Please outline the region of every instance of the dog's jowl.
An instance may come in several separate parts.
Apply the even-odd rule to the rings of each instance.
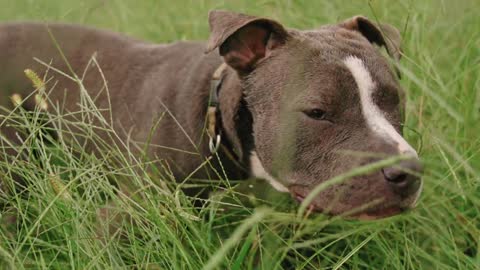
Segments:
[[[390,61],[398,61],[401,55],[399,32],[392,26],[375,24],[364,17],[358,16],[337,24],[328,25],[305,31],[286,28],[278,22],[270,19],[223,11],[213,11],[208,15],[211,32],[208,42],[181,42],[157,45],[137,40],[107,31],[65,24],[15,23],[0,25],[0,93],[2,146],[22,143],[22,136],[9,125],[6,116],[14,107],[10,98],[16,94],[26,98],[22,104],[26,109],[33,108],[34,90],[23,72],[29,67],[42,77],[47,65],[51,66],[49,75],[62,72],[71,76],[55,76],[45,86],[49,102],[63,105],[66,112],[79,111],[81,89],[71,74],[76,73],[99,109],[111,109],[113,129],[119,134],[118,141],[151,142],[146,154],[153,159],[160,158],[176,164],[171,169],[179,182],[196,170],[195,178],[212,179],[218,174],[211,173],[212,168],[197,169],[213,152],[218,151],[213,167],[225,172],[228,179],[264,178],[277,190],[289,193],[300,202],[319,184],[353,169],[391,157],[402,155],[399,163],[357,176],[320,191],[310,204],[311,209],[334,215],[342,214],[362,218],[380,218],[397,214],[414,206],[421,191],[421,166],[416,152],[402,136],[403,91]],[[151,130],[159,115],[164,115],[159,128]],[[87,68],[97,62],[102,72]],[[382,46],[390,56],[381,55]],[[104,90],[104,77],[109,91]],[[11,147],[8,155],[16,155]]]

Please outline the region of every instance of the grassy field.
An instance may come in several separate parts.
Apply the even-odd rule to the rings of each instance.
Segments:
[[[480,269],[480,15],[480,5],[477,0],[449,1],[436,0],[424,1],[236,1],[192,1],[56,0],[0,0],[0,21],[35,20],[74,22],[106,28],[156,42],[166,42],[185,39],[204,40],[208,38],[207,11],[217,8],[273,17],[289,27],[308,29],[327,23],[332,23],[360,14],[397,26],[402,32],[404,55],[400,66],[403,76],[401,83],[408,95],[406,138],[417,148],[426,168],[424,192],[417,208],[409,213],[389,219],[369,222],[349,221],[320,215],[298,218],[291,207],[273,206],[269,203],[256,207],[240,206],[236,195],[231,200],[233,210],[223,211],[222,203],[212,203],[200,211],[193,211],[190,202],[162,170],[147,174],[142,169],[149,166],[144,159],[123,153],[120,147],[97,143],[103,154],[99,157],[73,155],[82,145],[66,145],[62,140],[52,148],[33,138],[29,145],[39,150],[41,167],[34,163],[0,164],[4,171],[18,172],[28,180],[28,195],[17,194],[7,199],[9,206],[0,212],[0,269],[280,269],[288,267],[298,269]],[[111,182],[130,183],[142,191],[130,198],[117,193]],[[36,126],[19,112],[20,123],[31,130]],[[98,140],[90,131],[89,122],[84,122],[83,131],[94,140]],[[113,156],[117,162],[107,163]],[[8,174],[1,176],[8,182]],[[91,117],[99,117],[93,111]]]

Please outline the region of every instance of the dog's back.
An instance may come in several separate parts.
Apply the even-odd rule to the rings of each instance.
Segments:
[[[72,25],[58,24],[24,23],[9,23],[0,25],[0,68],[4,71],[0,78],[1,92],[3,96],[15,93],[23,94],[27,94],[27,89],[31,89],[30,84],[24,74],[24,69],[29,68],[39,73],[43,73],[47,68],[33,59],[36,58],[66,73],[72,75],[65,62],[67,60],[75,72],[81,72],[95,51],[103,56],[104,54],[121,52],[129,49],[133,40],[107,31],[97,30]],[[8,100],[2,99],[1,106],[8,106]],[[128,53],[124,53],[124,57],[128,57]],[[62,54],[67,58],[62,60]],[[115,72],[120,73],[118,68]]]

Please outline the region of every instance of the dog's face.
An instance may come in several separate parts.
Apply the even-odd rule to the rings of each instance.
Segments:
[[[220,53],[228,64],[238,72],[244,92],[245,99],[253,117],[253,133],[255,150],[251,155],[251,168],[255,175],[266,179],[278,190],[289,192],[301,202],[317,185],[360,166],[369,164],[391,156],[406,155],[411,157],[396,166],[384,168],[346,181],[322,190],[312,202],[311,207],[315,210],[337,215],[351,212],[353,216],[368,218],[379,218],[397,214],[411,207],[418,197],[421,187],[421,168],[415,151],[402,137],[403,92],[387,60],[372,43],[386,46],[392,55],[398,55],[397,36],[393,35],[393,40],[386,41],[380,29],[363,17],[357,17],[335,26],[326,26],[313,31],[286,30],[275,21],[226,12],[211,12],[210,17],[212,32],[210,47],[220,46]],[[395,34],[391,27],[385,27],[385,31]],[[221,28],[221,35],[214,35]]]

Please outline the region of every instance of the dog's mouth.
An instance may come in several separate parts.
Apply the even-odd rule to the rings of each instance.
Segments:
[[[358,209],[353,209],[350,211],[346,211],[343,213],[335,213],[334,211],[319,207],[311,202],[307,209],[312,212],[320,213],[330,215],[343,216],[348,219],[367,220],[374,220],[386,218],[398,215],[406,211],[412,207],[405,207],[392,205],[379,207],[378,205],[361,209],[361,207]],[[304,202],[305,196],[293,191],[292,196],[300,203]]]

